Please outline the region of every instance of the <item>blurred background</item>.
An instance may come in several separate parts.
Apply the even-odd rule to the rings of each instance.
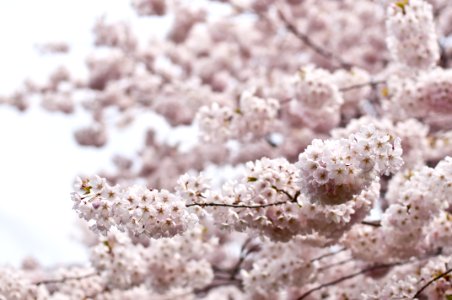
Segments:
[[[80,245],[76,223],[78,218],[73,210],[70,195],[74,178],[79,174],[95,174],[100,168],[108,168],[113,153],[133,153],[142,143],[143,128],[151,125],[155,126],[156,121],[149,118],[144,118],[125,130],[115,132],[107,146],[101,149],[82,148],[77,145],[73,137],[74,129],[85,123],[87,117],[80,113],[67,116],[57,113],[47,113],[35,102],[31,108],[22,113],[10,106],[0,106],[0,264],[8,264],[19,265],[23,258],[30,256],[34,257],[44,265],[52,265],[61,263],[82,262],[87,260],[86,250]],[[29,78],[39,82],[44,81],[52,69],[59,65],[64,64],[73,72],[82,76],[85,71],[84,59],[92,47],[92,28],[96,19],[104,14],[110,20],[128,20],[132,22],[144,22],[136,19],[128,1],[88,0],[16,0],[14,1],[0,1],[0,94],[6,95],[18,88],[24,79]],[[69,43],[71,50],[69,54],[60,56],[51,55],[43,56],[36,51],[36,46],[50,41],[63,41]],[[150,26],[139,26],[145,30],[139,34],[148,35]]]

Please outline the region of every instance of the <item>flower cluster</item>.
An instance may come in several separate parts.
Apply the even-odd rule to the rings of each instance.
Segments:
[[[105,281],[110,289],[118,289],[125,290],[133,286],[144,285],[156,293],[165,294],[173,288],[187,288],[192,289],[201,288],[209,284],[213,278],[212,266],[207,259],[217,243],[215,239],[207,239],[203,233],[202,228],[198,227],[173,239],[161,239],[152,241],[148,248],[139,244],[135,245],[126,235],[120,232],[112,232],[92,250],[91,260],[93,265]]]
[[[444,256],[439,256],[431,259],[427,262],[420,262],[412,261],[410,265],[397,267],[393,269],[382,279],[373,280],[373,286],[362,293],[362,299],[370,300],[385,299],[422,299],[421,297],[428,299],[438,300],[447,298],[451,292],[451,279],[449,273],[451,270],[447,267],[451,264],[450,257]],[[422,294],[418,293],[422,288]]]
[[[137,285],[144,281],[147,272],[144,258],[142,254],[144,250],[140,245],[130,247],[131,242],[127,237],[118,233],[109,233],[108,237],[92,249],[91,257],[90,258],[93,266],[100,272],[101,276],[105,278],[108,286],[120,289],[125,289],[130,286]]]
[[[147,129],[141,149],[128,157],[118,154],[113,160],[115,169],[76,179],[72,201],[83,225],[85,246],[90,247],[90,264],[85,266],[42,267],[28,259],[20,269],[0,267],[0,300],[139,299],[223,300],[350,299],[449,299],[452,295],[452,199],[452,96],[452,51],[451,42],[452,6],[449,0],[390,0],[386,1],[326,0],[227,0],[197,1],[131,0],[133,9],[155,30],[148,41],[134,30],[140,22],[108,22],[102,17],[94,25],[93,53],[86,58],[87,74],[80,79],[63,66],[57,68],[43,84],[28,80],[10,96],[0,96],[0,102],[24,110],[37,98],[47,111],[69,114],[82,110],[92,121],[74,132],[79,145],[103,147],[114,130],[138,122],[141,113],[158,119],[168,131],[163,135],[157,122]],[[66,52],[67,44],[48,45],[43,52]]]
[[[43,287],[38,287],[32,283],[31,278],[26,277],[25,273],[13,268],[3,267],[0,270],[0,300],[15,300],[30,299],[45,300],[48,295],[47,290]]]
[[[148,271],[151,275],[151,285],[154,290],[161,292],[176,287],[188,287],[192,289],[199,289],[206,286],[212,281],[214,276],[211,263],[208,259],[212,254],[217,244],[216,238],[211,239],[205,234],[205,230],[201,226],[173,239],[164,239],[153,241],[148,252],[144,254],[148,261]]]
[[[450,82],[452,78],[452,73],[448,70],[436,68],[435,69],[423,72],[414,77],[403,78],[403,75],[394,76],[394,82],[390,83],[391,97],[386,104],[388,111],[392,114],[394,119],[401,119],[413,117],[422,120],[424,124],[429,125],[432,130],[450,130],[452,127],[451,117],[452,111],[451,96],[452,87]]]
[[[299,234],[317,234],[328,239],[338,239],[346,229],[366,216],[378,194],[380,174],[388,174],[401,167],[401,153],[400,142],[387,134],[372,127],[364,127],[347,139],[321,141],[316,139],[300,156],[297,164],[292,164],[284,159],[264,159],[247,163],[245,173],[239,182],[230,181],[223,185],[221,192],[212,189],[207,179],[202,175],[196,176],[184,175],[178,181],[175,194],[165,190],[150,190],[136,185],[126,188],[112,187],[99,177],[79,179],[76,184],[76,191],[73,195],[74,207],[84,219],[92,222],[95,229],[104,233],[113,226],[126,230],[136,236],[157,237],[169,237],[182,233],[198,222],[198,218],[211,214],[217,224],[240,231],[253,230],[277,240],[287,240]]]
[[[295,239],[288,243],[270,243],[264,244],[262,249],[254,260],[251,271],[242,271],[245,290],[252,295],[257,294],[263,296],[267,295],[267,291],[276,291],[284,287],[305,284],[311,280],[314,275],[315,265],[310,261],[305,258],[313,255],[313,250],[300,239]]]
[[[400,140],[391,136],[387,133],[376,130],[373,126],[368,126],[353,134],[348,139],[330,140],[325,141],[315,140],[299,157],[298,165],[300,169],[300,182],[301,190],[306,193],[311,201],[329,204],[340,204],[351,200],[353,196],[358,194],[375,180],[379,174],[388,174],[397,171],[403,163],[401,156],[402,152]]]
[[[313,202],[309,199],[305,199],[302,203],[300,211],[301,226],[304,230],[304,234],[310,235],[310,241],[315,245],[328,245],[333,244],[339,240],[345,232],[346,232],[356,224],[363,221],[379,198],[380,185],[378,181],[374,181],[370,186],[351,198],[351,200],[344,203],[332,205],[328,203],[320,202]]]
[[[387,42],[388,48],[394,61],[398,62],[407,67],[421,70],[430,68],[436,65],[439,58],[439,50],[438,41],[433,20],[432,6],[428,2],[421,0],[402,0],[390,4],[388,8],[386,22],[387,34]]]
[[[132,5],[133,7],[140,16],[149,16],[156,15],[160,16],[165,14],[167,5],[165,1],[166,0],[133,0]]]
[[[334,82],[338,87],[340,92],[342,92],[343,104],[341,105],[341,109],[342,117],[344,117],[348,120],[356,116],[362,109],[362,104],[371,91],[371,87],[367,84],[372,80],[369,74],[366,70],[358,68],[354,68],[350,70],[345,70],[341,69],[337,70],[333,73]],[[360,88],[352,88],[357,86]]]
[[[344,244],[349,245],[355,256],[376,261],[384,261],[391,257],[406,258],[423,255],[434,250],[443,245],[445,238],[447,241],[447,229],[443,233],[440,228],[446,228],[447,224],[444,219],[444,213],[440,212],[448,208],[450,204],[449,196],[452,191],[452,159],[448,157],[437,165],[434,169],[426,167],[415,170],[408,170],[402,173],[398,173],[389,185],[385,200],[389,205],[382,215],[381,227],[377,227],[364,229],[359,227],[352,230],[344,239]],[[444,227],[431,228],[433,225],[439,223]],[[351,240],[360,242],[351,246]],[[379,244],[379,250],[372,249]],[[438,239],[434,240],[435,235]]]
[[[96,176],[91,178],[78,179],[74,186],[76,191],[72,196],[74,203],[74,209],[76,209],[81,217],[88,221],[93,221],[93,228],[98,231],[104,232],[109,230],[113,225],[123,230],[127,230],[136,235],[144,235],[150,237],[166,237],[175,235],[184,232],[197,221],[196,215],[188,212],[185,207],[185,203],[182,198],[165,190],[150,190],[141,186],[135,186],[125,189],[121,189],[117,186],[112,187],[106,183],[105,179]]]
[[[119,22],[111,24],[107,24],[104,18],[100,18],[96,23],[94,27],[93,31],[95,35],[95,39],[94,43],[98,46],[103,46],[113,48],[122,48],[128,50],[132,50],[136,48],[138,43],[137,39],[134,35],[129,25],[123,22]]]
[[[296,167],[284,159],[271,159],[264,158],[253,163],[247,163],[245,173],[240,182],[229,182],[222,186],[222,193],[213,192],[206,195],[205,203],[220,203],[219,207],[205,207],[214,217],[216,222],[223,227],[243,231],[251,229],[277,240],[287,240],[301,232],[298,217],[299,208],[298,199],[299,193],[296,184],[298,180]]]
[[[354,133],[358,132],[361,127],[372,124],[378,131],[387,132],[390,136],[395,136],[401,139],[401,144],[403,151],[402,157],[404,162],[403,168],[412,167],[421,163],[431,155],[431,150],[428,145],[428,135],[429,127],[422,123],[412,118],[397,122],[394,122],[387,118],[382,118],[378,119],[373,117],[367,116],[351,120],[345,128],[337,128],[331,131],[332,138],[345,138]]]
[[[295,97],[290,104],[290,112],[301,119],[309,127],[322,131],[326,131],[337,126],[340,120],[340,108],[344,101],[337,85],[335,84],[333,75],[325,70],[307,67],[299,71],[297,92]]]
[[[231,107],[225,106],[221,107],[215,103],[209,107],[205,106],[200,108],[197,117],[199,126],[203,136],[204,140],[212,142],[222,142],[231,139],[247,140],[261,137],[268,133],[274,124],[278,115],[279,103],[276,99],[263,99],[255,96],[250,92],[243,92],[239,101],[239,107],[235,110]]]

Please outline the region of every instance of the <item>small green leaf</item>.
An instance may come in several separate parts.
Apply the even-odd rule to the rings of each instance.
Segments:
[[[257,178],[255,177],[248,177],[247,180],[249,182],[253,182],[257,181]]]
[[[446,300],[452,300],[452,294],[448,294],[450,295],[444,295],[446,296]]]
[[[89,194],[91,191],[92,187],[90,186],[83,186],[82,188],[85,192],[85,194]]]
[[[394,4],[397,6],[402,9],[403,14],[407,13],[405,11],[405,7],[409,4],[409,0],[400,0],[402,1],[398,1]]]

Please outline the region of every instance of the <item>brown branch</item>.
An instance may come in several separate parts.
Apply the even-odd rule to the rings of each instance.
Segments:
[[[280,189],[273,185],[272,184],[272,188],[278,192],[278,193],[282,193],[286,195],[291,201],[292,202],[296,202],[296,200],[300,192],[298,190],[297,193],[293,196],[291,196],[287,191]]]
[[[386,80],[371,80],[371,81],[359,84],[349,86],[341,88],[340,89],[341,92],[346,92],[355,89],[357,89],[368,86],[375,87],[381,84],[385,84],[386,82]]]
[[[283,190],[280,189],[274,186],[271,187],[276,190],[278,193],[282,193],[286,195],[289,199],[290,200],[283,201],[279,201],[271,203],[261,204],[238,204],[216,203],[215,202],[209,203],[197,203],[197,202],[186,204],[186,207],[191,207],[195,206],[204,207],[219,207],[242,208],[248,208],[252,209],[257,208],[263,208],[275,206],[282,205],[290,203],[296,203],[297,201],[298,196],[300,195],[300,191],[297,191],[294,196],[290,195],[287,191]]]
[[[230,279],[233,280],[237,280],[236,276],[237,276],[244,262],[248,256],[250,254],[256,251],[258,251],[259,247],[259,246],[256,245],[248,249],[246,249],[249,244],[254,240],[250,238],[249,237],[243,245],[242,245],[239,259],[233,269],[232,268]]]
[[[36,285],[40,285],[45,284],[43,285],[52,284],[63,283],[69,280],[79,280],[91,277],[98,275],[98,273],[97,272],[93,272],[84,275],[71,277],[64,277],[59,279],[55,279],[43,280],[33,283]]]
[[[433,283],[438,280],[444,277],[450,273],[452,272],[452,267],[441,274],[437,276],[436,276],[428,282],[421,287],[416,293],[413,297],[412,299],[414,299],[418,298],[425,289]]]
[[[448,5],[449,4],[446,4],[439,6],[435,9],[433,11],[433,15],[435,19],[439,18],[441,14]]]
[[[374,221],[365,221],[365,220],[361,222],[361,224],[375,227],[381,227],[382,225],[381,226],[381,221],[378,220]]]
[[[341,277],[332,281],[319,285],[309,290],[296,299],[301,300],[306,298],[308,296],[314,292],[322,289],[326,287],[332,286],[344,281],[348,280],[360,275],[373,271],[392,267],[408,263],[409,261],[405,261],[401,262],[398,262],[389,264],[385,264],[377,265],[369,267],[348,275],[346,276]]]
[[[186,207],[200,206],[201,207],[220,207],[241,208],[248,208],[252,209],[257,208],[264,208],[274,206],[282,205],[287,204],[292,202],[287,200],[285,201],[281,201],[270,203],[258,205],[235,204],[219,203],[191,203],[186,205]]]
[[[363,103],[366,103],[369,107],[370,108],[366,110],[363,106],[363,108],[366,112],[368,114],[375,117],[381,117],[382,113],[380,97],[379,91],[377,89],[377,85],[375,84],[376,85],[371,85],[372,89],[372,92],[369,98]]]
[[[242,284],[241,280],[233,279],[235,280],[222,281],[214,282],[210,284],[203,288],[197,289],[196,289],[192,292],[196,295],[205,295],[211,290],[219,287],[233,285],[239,287],[237,288],[242,288]]]
[[[231,279],[235,278],[235,277],[238,273],[239,270],[245,259],[250,252],[247,249],[248,245],[254,240],[252,238],[248,237],[241,247],[241,248],[238,261],[232,269],[231,272]]]
[[[339,283],[353,278],[360,275],[373,271],[381,269],[389,268],[410,263],[418,262],[429,258],[437,256],[442,254],[442,248],[438,248],[434,253],[431,253],[423,257],[419,258],[415,260],[408,260],[397,262],[384,264],[380,264],[368,267],[354,273],[347,275],[326,283],[317,286],[309,290],[300,296],[297,300],[301,300],[305,298],[314,292],[322,289],[326,287],[332,286]]]
[[[317,270],[317,272],[320,272],[329,269],[333,267],[342,265],[355,260],[354,258],[348,258],[328,265],[320,267]]]
[[[440,67],[444,68],[448,68],[447,67],[449,61],[449,58],[447,53],[446,46],[440,41],[437,43],[439,44],[440,52],[440,58],[438,63]]]
[[[286,29],[289,31],[300,40],[318,54],[326,58],[326,59],[335,61],[343,68],[348,70],[352,68],[353,64],[346,62],[341,58],[337,56],[332,52],[328,50],[323,48],[312,41],[308,35],[299,31],[295,26],[295,25],[291,23],[280,9],[277,9],[278,15],[285,25]]]
[[[318,257],[310,260],[311,263],[315,261],[317,261],[327,257],[335,255],[347,250],[346,248],[342,248],[338,250],[337,251],[331,252],[321,255]]]

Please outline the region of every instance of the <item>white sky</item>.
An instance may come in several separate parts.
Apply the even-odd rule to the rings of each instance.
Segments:
[[[50,114],[43,111],[37,106],[23,114],[11,108],[0,105],[0,263],[18,265],[24,256],[32,255],[46,265],[87,260],[85,250],[70,235],[76,231],[75,223],[76,217],[70,198],[72,181],[77,174],[91,174],[108,165],[113,152],[131,153],[142,144],[141,131],[129,130],[116,134],[107,148],[102,150],[79,148],[75,143],[72,136],[73,129],[85,123],[87,116],[68,117],[58,114]],[[43,80],[49,71],[64,60],[63,58],[41,57],[34,50],[34,44],[55,40],[69,42],[73,50],[70,58],[69,69],[82,71],[85,54],[89,51],[92,38],[91,29],[96,18],[104,13],[111,19],[130,19],[134,16],[127,0],[39,0],[16,0],[12,1],[0,1],[0,93],[5,94],[17,88],[23,79],[29,77],[34,79]],[[140,127],[144,128],[151,121],[144,119]]]

